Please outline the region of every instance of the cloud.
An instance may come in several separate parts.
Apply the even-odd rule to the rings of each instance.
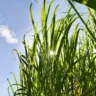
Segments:
[[[18,38],[16,36],[15,32],[14,32],[7,27],[9,26],[4,25],[0,25],[0,36],[4,38],[7,42],[7,43],[11,44],[14,44],[18,43]]]

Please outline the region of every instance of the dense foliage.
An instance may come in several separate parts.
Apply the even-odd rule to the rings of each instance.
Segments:
[[[70,8],[65,16],[61,17],[61,19],[57,20],[56,19],[56,13],[58,6],[58,4],[56,7],[53,14],[52,21],[51,19],[49,24],[48,19],[52,5],[54,0],[51,1],[49,5],[47,12],[46,9],[46,0],[43,0],[43,3],[41,13],[41,29],[38,33],[37,28],[37,27],[35,23],[32,11],[32,3],[30,6],[30,13],[33,29],[34,27],[34,37],[31,48],[27,46],[27,43],[25,39],[25,34],[24,37],[23,42],[25,50],[25,55],[20,54],[15,48],[15,50],[18,56],[20,63],[20,82],[16,80],[16,78],[14,74],[13,74],[15,82],[15,84],[11,84],[8,78],[9,85],[9,89],[8,87],[9,96],[11,96],[9,91],[10,88],[14,96],[96,96],[96,67],[95,42],[96,38],[95,40],[96,21],[94,12],[90,9],[89,10],[89,16],[88,21],[84,23],[85,27],[81,27],[75,21],[80,18],[84,21],[82,18],[81,14],[77,13],[76,13],[71,10],[73,8]],[[79,18],[78,19],[78,14],[79,14]],[[14,86],[16,86],[15,90]]]

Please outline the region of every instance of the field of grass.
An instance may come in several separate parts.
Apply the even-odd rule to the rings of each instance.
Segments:
[[[30,6],[30,15],[32,23],[32,25],[34,29],[34,36],[31,49],[28,45],[25,39],[26,35],[24,35],[23,42],[25,53],[25,55],[20,54],[15,48],[14,51],[18,54],[18,58],[20,62],[20,69],[19,67],[20,73],[20,82],[16,80],[16,78],[14,74],[13,73],[15,83],[11,84],[10,80],[8,79],[9,86],[8,91],[9,96],[11,96],[10,93],[15,95],[13,96],[96,96],[96,52],[95,54],[96,49],[95,40],[96,40],[95,36],[96,26],[96,22],[95,13],[90,9],[88,9],[89,14],[87,22],[83,20],[81,15],[70,1],[68,0],[71,6],[67,11],[68,11],[66,15],[62,17],[58,20],[56,20],[56,13],[58,6],[58,4],[56,7],[54,11],[52,19],[48,25],[48,19],[52,5],[54,2],[54,0],[51,1],[49,5],[47,12],[46,9],[46,0],[43,0],[43,3],[41,13],[41,29],[38,33],[37,28],[37,27],[35,23],[32,11],[32,3]],[[76,23],[77,18],[81,20],[85,27],[79,27],[80,23],[76,24]],[[72,31],[71,29],[74,25],[74,29]],[[14,86],[16,86],[15,90]]]

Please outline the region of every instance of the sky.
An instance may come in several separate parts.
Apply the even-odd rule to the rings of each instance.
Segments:
[[[12,50],[14,49],[17,49],[19,52],[24,53],[23,44],[22,46],[23,35],[32,28],[30,17],[29,11],[29,7],[32,2],[33,4],[33,15],[36,22],[40,22],[40,11],[42,4],[42,0],[38,0],[38,3],[33,0],[0,0],[0,95],[3,96],[8,96],[8,94],[7,89],[9,85],[8,84],[7,79],[8,77],[13,84],[14,82],[14,80],[12,74],[9,73],[12,72],[16,75],[17,79],[19,78],[19,66],[18,57],[17,59],[15,52],[13,56]],[[60,3],[59,12],[58,10],[57,18],[59,18],[64,14],[61,12],[67,12],[66,0],[59,0],[57,1],[55,0],[55,3],[53,5],[53,9],[54,9],[56,5]],[[33,31],[31,31],[29,35],[33,34]],[[51,0],[47,0],[48,2]]]

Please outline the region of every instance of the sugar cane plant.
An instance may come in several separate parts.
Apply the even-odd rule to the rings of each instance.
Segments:
[[[72,11],[71,13],[71,8],[70,8],[65,16],[61,17],[61,19],[57,20],[56,17],[56,12],[59,5],[58,4],[54,10],[53,16],[51,21],[50,19],[50,23],[48,23],[48,19],[52,5],[54,1],[54,0],[51,1],[49,5],[47,12],[46,10],[46,0],[43,0],[43,3],[41,13],[41,30],[37,32],[37,27],[35,23],[32,11],[32,3],[30,6],[30,15],[32,24],[34,31],[34,38],[32,44],[32,48],[28,47],[27,43],[25,39],[25,34],[24,36],[23,43],[25,50],[25,55],[20,54],[16,49],[13,50],[17,53],[20,63],[20,82],[16,80],[16,76],[12,73],[14,77],[15,83],[11,84],[10,80],[8,79],[9,86],[8,88],[8,92],[9,96],[11,96],[10,91],[15,96],[96,96],[96,63],[95,42],[91,34],[92,34],[95,38],[96,24],[96,20],[94,12],[93,13],[91,9],[89,9],[89,16],[88,20],[86,24],[91,31],[90,32],[92,33],[90,34],[86,27],[86,26],[82,28],[75,22],[78,18],[77,13],[76,13]],[[69,30],[74,26],[76,27],[72,30]],[[15,90],[14,86],[16,86]],[[80,13],[79,14],[81,17]],[[71,32],[72,34],[69,33]]]

